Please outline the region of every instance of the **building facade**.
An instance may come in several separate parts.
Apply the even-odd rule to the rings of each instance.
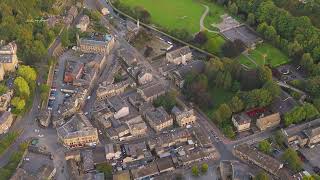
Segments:
[[[98,37],[94,37],[85,39],[85,38],[78,39],[78,45],[81,51],[85,53],[96,53],[105,54],[109,54],[110,50],[113,48],[115,41],[114,37],[110,36],[112,35],[105,34],[107,35],[101,35]]]
[[[2,111],[4,112],[0,112],[0,134],[6,133],[9,129],[11,126],[13,121],[13,117],[11,113],[12,112],[6,111]]]
[[[192,53],[189,47],[187,46],[181,48],[167,53],[166,56],[167,61],[174,64],[185,64],[192,59]]]
[[[177,107],[175,107],[172,109],[173,117],[174,115],[174,120],[176,121],[179,126],[185,126],[193,124],[196,122],[196,115],[195,117],[193,109],[185,109],[181,110]]]
[[[163,129],[171,127],[173,124],[173,120],[170,116],[165,110],[163,107],[158,107],[158,108],[150,110],[146,112],[145,117],[148,122],[153,129],[158,132],[162,131]]]
[[[266,130],[266,129],[274,127],[279,125],[281,120],[280,115],[280,113],[276,113],[262,117],[258,118],[256,122],[257,127],[262,131]]]

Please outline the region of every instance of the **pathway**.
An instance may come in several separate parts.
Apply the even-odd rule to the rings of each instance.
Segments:
[[[243,53],[244,56],[248,59],[254,64],[256,65],[256,67],[260,66],[255,62],[255,60],[250,57],[249,57],[247,53]]]
[[[214,31],[209,29],[204,26],[204,21],[209,12],[209,10],[210,10],[208,6],[203,4],[204,8],[205,6],[205,11],[202,15],[200,19],[200,31],[202,31],[207,30],[208,32],[215,33],[220,33],[216,31]]]

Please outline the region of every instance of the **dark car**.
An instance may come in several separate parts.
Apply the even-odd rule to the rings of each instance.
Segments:
[[[319,175],[320,175],[320,168],[318,167],[313,167],[313,171]]]

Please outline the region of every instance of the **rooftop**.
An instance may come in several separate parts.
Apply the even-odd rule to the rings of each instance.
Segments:
[[[240,114],[235,114],[233,117],[238,124],[240,125],[247,124],[251,122],[251,118],[245,113],[238,113]]]
[[[304,131],[304,133],[310,138],[314,138],[312,137],[319,136],[320,134],[320,126],[318,127],[312,128]]]
[[[190,53],[192,53],[189,47],[190,46],[185,46],[180,48],[167,53],[168,54],[170,54],[171,55],[173,59],[180,57],[184,55],[186,55]]]
[[[160,83],[149,83],[145,85],[138,88],[138,90],[140,90],[143,94],[145,96],[148,98],[149,98],[162,93],[165,93],[166,91],[165,87]]]
[[[170,115],[166,112],[164,108],[162,106],[148,111],[147,111],[145,116],[155,123],[156,124],[161,124],[171,119]]]
[[[202,61],[200,60],[196,60],[189,63],[186,65],[180,67],[175,71],[173,72],[175,73],[182,78],[185,78],[187,74],[191,72],[198,73],[204,72],[205,68],[205,63]]]
[[[134,179],[143,178],[143,177],[147,177],[158,174],[159,172],[157,166],[155,162],[152,162],[147,165],[143,167],[135,169],[132,169],[131,172]]]
[[[92,125],[86,116],[82,113],[77,113],[66,123],[62,126],[58,128],[57,129],[57,134],[62,138],[73,138],[77,137],[86,136],[97,134],[97,129],[92,126]]]
[[[11,112],[7,111],[2,111],[4,112],[0,112],[0,124],[2,124],[6,122],[8,118],[11,114]]]
[[[279,171],[280,168],[282,168],[283,164],[277,160],[255,149],[249,145],[247,144],[242,144],[235,147],[234,150],[239,152],[242,154],[246,155],[252,161],[253,161],[259,166],[275,174]]]
[[[94,44],[98,45],[102,45],[106,46],[111,40],[113,37],[109,34],[92,34],[90,37],[86,38],[80,38],[80,43],[83,44],[87,44],[91,45]]]
[[[112,97],[108,99],[108,103],[111,107],[113,110],[118,111],[125,107],[128,107],[127,103],[119,96],[115,96],[113,97]]]

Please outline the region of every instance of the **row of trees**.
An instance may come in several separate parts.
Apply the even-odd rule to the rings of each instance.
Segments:
[[[0,39],[4,40],[8,42],[12,41],[16,41],[18,45],[19,49],[18,53],[18,57],[28,64],[34,64],[44,58],[47,54],[46,50],[60,30],[61,26],[59,25],[54,28],[50,29],[45,22],[35,22],[35,20],[47,13],[51,13],[52,9],[50,8],[55,1],[55,0],[44,1],[32,0],[10,0],[6,1],[0,1]]]
[[[311,22],[309,18],[304,16],[298,17],[293,16],[285,10],[276,6],[272,0],[261,1],[245,0],[230,0],[229,4],[230,3],[235,5],[238,9],[238,13],[246,16],[248,21],[252,21],[254,19],[254,25],[257,26],[257,31],[260,33],[268,40],[292,57],[298,59],[305,53],[310,53],[313,59],[317,62],[320,60],[320,30],[314,27]]]
[[[135,6],[137,7],[131,8],[131,7],[124,4],[119,1],[114,1],[113,4],[115,7],[124,12],[125,12],[132,17],[134,17],[147,24],[149,24],[151,21],[151,14],[144,8],[140,6]]]
[[[284,122],[286,126],[288,126],[295,123],[299,123],[303,121],[305,121],[312,120],[319,116],[319,111],[313,105],[309,103],[305,103],[304,105],[295,107],[291,111],[287,112],[284,116]]]
[[[193,166],[191,170],[192,170],[193,177],[194,176],[199,176],[199,175],[207,173],[209,167],[207,163],[203,163],[201,166],[200,170],[199,172],[199,167],[196,165]]]
[[[311,20],[313,24],[319,28],[320,28],[320,18],[319,20],[320,14],[320,0],[305,1],[302,3],[298,0],[294,0],[290,1],[286,0],[273,0],[277,6],[285,9],[291,12],[293,15],[298,16],[308,16]]]
[[[35,89],[37,76],[36,70],[29,66],[21,65],[17,71],[17,76],[14,81],[14,89],[15,91],[13,99],[12,98],[11,103],[14,107],[13,113],[20,113],[24,111],[28,102],[31,102],[31,98]]]

